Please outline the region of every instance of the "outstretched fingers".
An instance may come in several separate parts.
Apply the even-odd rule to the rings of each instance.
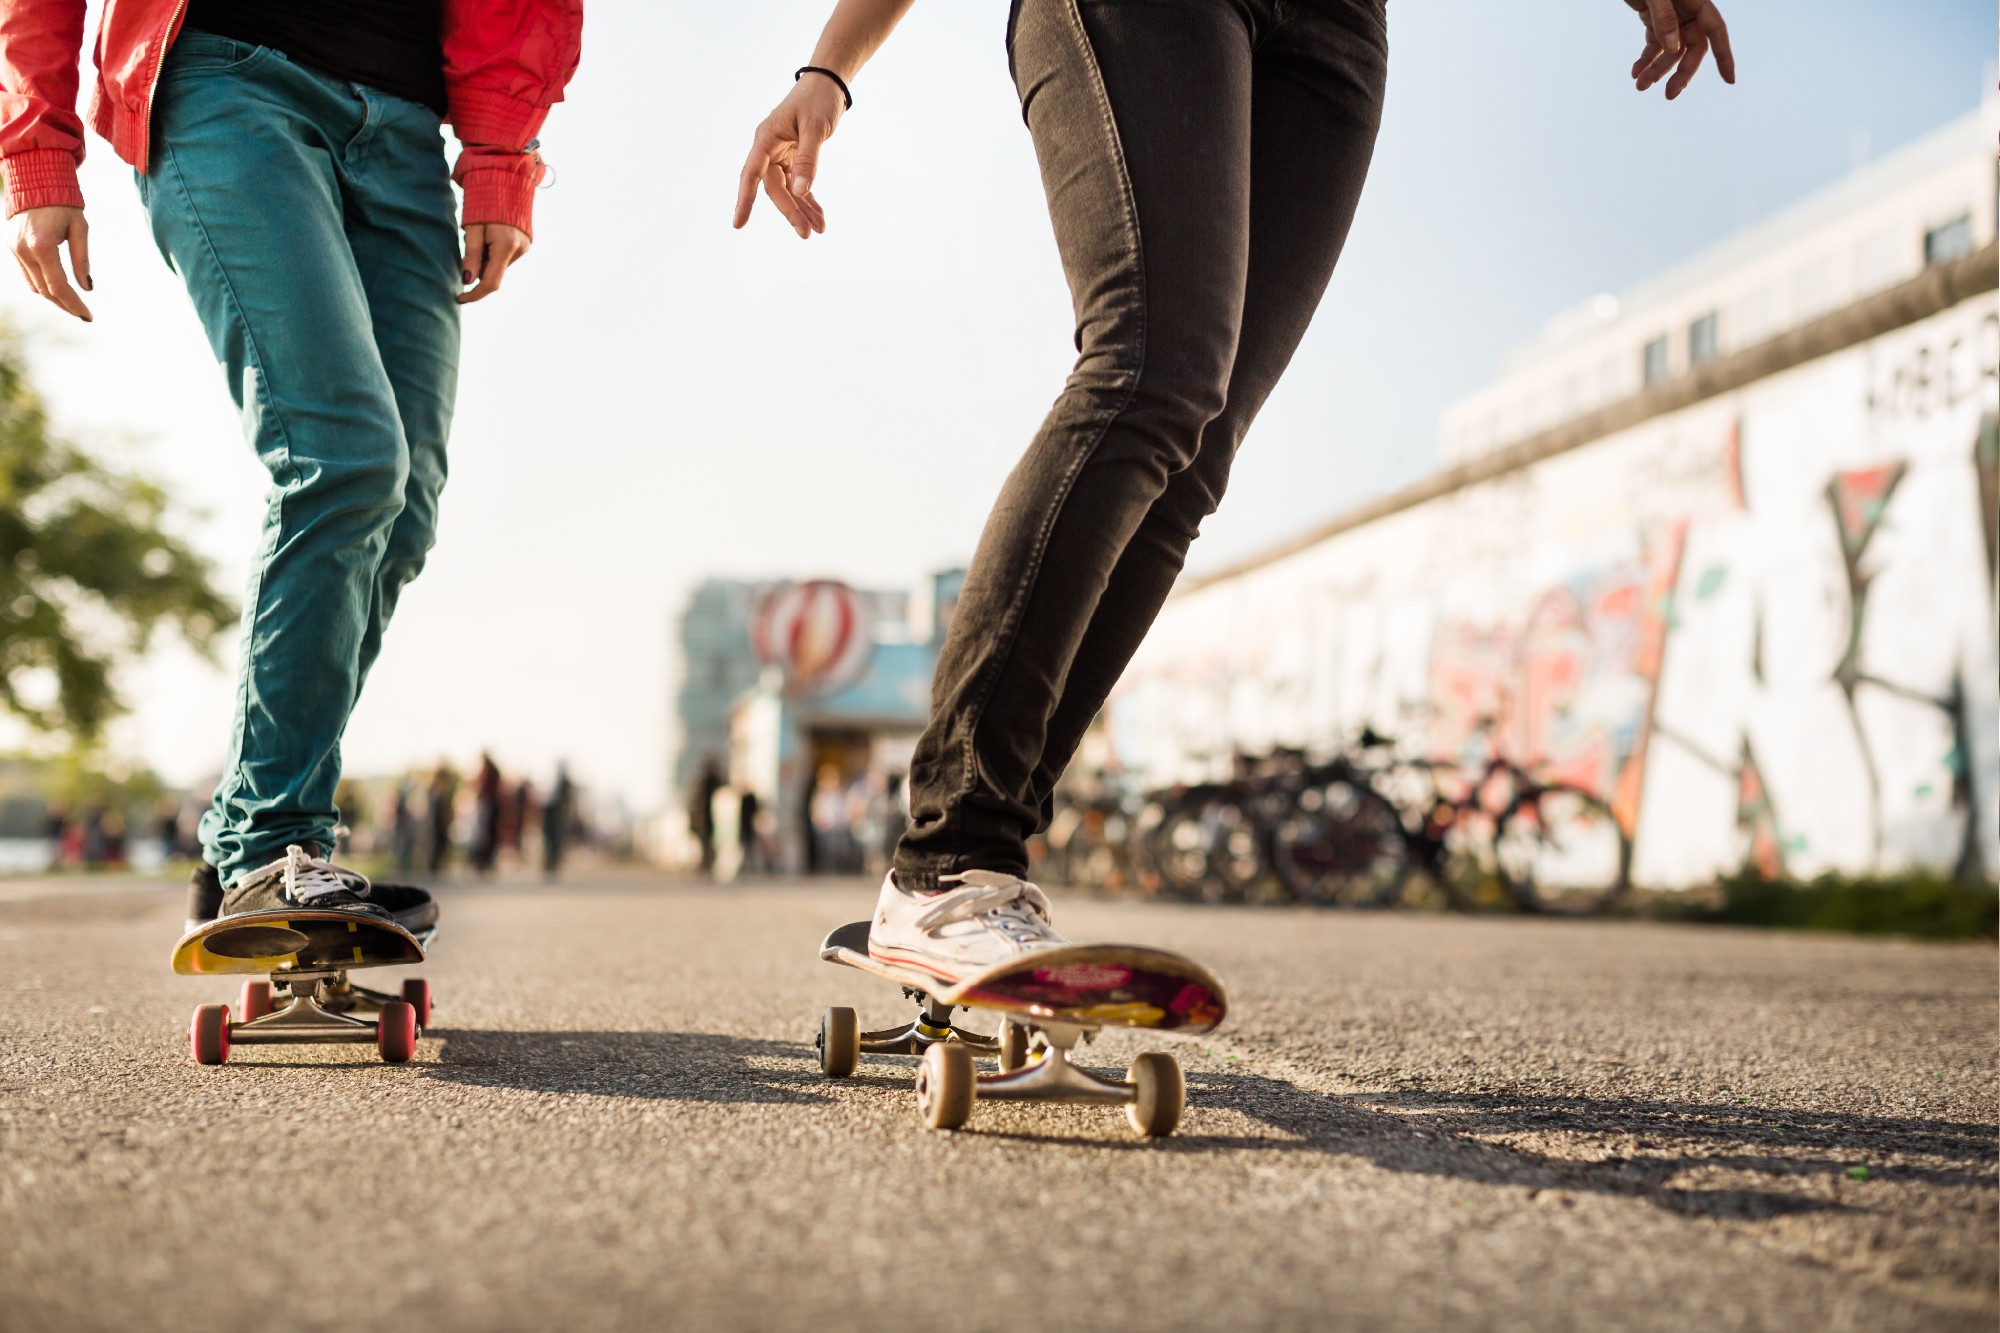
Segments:
[[[1680,21],[1676,12],[1674,0],[1647,0],[1647,27],[1650,40],[1658,43],[1667,54],[1678,56],[1681,48]]]
[[[809,195],[816,176],[817,164],[821,147],[830,134],[830,126],[811,119],[801,117],[798,144],[791,168],[792,173],[789,188],[795,197],[803,199]]]
[[[465,228],[465,241],[461,269],[462,286],[469,288],[477,281],[485,266],[487,242],[485,229],[482,225]]]
[[[528,253],[532,243],[526,231],[503,224],[476,224],[467,228],[466,267],[477,277],[477,285],[455,298],[462,305],[472,304],[498,292],[511,266]]]
[[[1684,52],[1672,77],[1667,84],[1664,94],[1668,100],[1673,100],[1685,89],[1698,71],[1709,49],[1708,38],[1690,24],[1690,31],[1684,43]]]
[[[757,188],[771,165],[779,141],[776,135],[767,128],[760,126],[739,178],[739,186],[732,226],[740,230],[747,222],[753,209]]]
[[[1663,55],[1663,48],[1653,39],[1649,33],[1641,54],[1631,68],[1630,75],[1636,81],[1642,80],[1646,71]]]
[[[1671,101],[1691,84],[1712,49],[1718,71],[1726,83],[1735,83],[1735,66],[1726,24],[1713,0],[1627,0],[1639,12],[1647,35],[1641,55],[1630,70],[1638,91],[1646,91],[1664,78],[1668,80],[1664,95]]]
[[[800,202],[790,191],[784,166],[776,161],[766,167],[763,183],[766,194],[798,235],[803,239],[811,235],[812,227]]]
[[[60,253],[54,240],[29,251],[23,266],[32,269],[31,280],[38,293],[72,315],[86,322],[93,320],[91,313],[73,286],[64,270]]]
[[[1692,20],[1714,51],[1717,69],[1724,81],[1733,85],[1735,81],[1735,67],[1726,24],[1711,0],[1707,0]]]
[[[94,290],[89,257],[88,238],[88,226],[83,213],[79,210],[71,222],[66,238],[70,254],[70,263],[78,284],[85,292]]]
[[[819,146],[831,132],[824,124],[805,123],[794,134],[767,124],[759,129],[740,176],[733,226],[740,229],[749,221],[759,186],[801,239],[825,230],[824,210],[811,192]]]
[[[1677,54],[1666,51],[1656,43],[1649,42],[1648,47],[1651,57],[1644,65],[1635,72],[1636,86],[1639,91],[1643,92],[1648,90],[1673,69],[1681,57]]]
[[[45,298],[49,295],[40,279],[37,269],[29,264],[18,251],[15,255],[18,266],[29,289],[36,294]]]

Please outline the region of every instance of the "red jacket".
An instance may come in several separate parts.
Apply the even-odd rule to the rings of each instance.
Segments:
[[[464,191],[464,223],[501,222],[531,231],[533,191],[544,173],[540,157],[528,146],[578,65],[584,0],[443,0],[442,38],[449,119],[463,148],[453,174]],[[84,205],[76,174],[86,146],[76,106],[86,0],[0,0],[0,175],[4,175],[7,217],[31,207]],[[96,46],[97,79],[91,114],[92,127],[141,173],[148,170],[150,110],[161,61],[180,31],[187,0],[105,0]]]

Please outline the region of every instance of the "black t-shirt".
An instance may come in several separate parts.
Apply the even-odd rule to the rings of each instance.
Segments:
[[[212,34],[280,51],[292,60],[329,75],[365,85],[427,106],[442,116],[446,110],[440,30],[442,0],[189,0],[185,24]]]

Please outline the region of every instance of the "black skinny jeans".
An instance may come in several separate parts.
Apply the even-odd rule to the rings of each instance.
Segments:
[[[1218,506],[1237,447],[1301,340],[1339,256],[1362,189],[1380,117],[1386,66],[1385,0],[1015,0],[1008,46],[1076,313],[1077,363],[1061,395],[1004,487],[979,543],[937,669],[931,718],[911,763],[912,826],[896,850],[895,877],[906,889],[936,889],[939,876],[973,868],[1026,874],[1026,841],[1047,818],[1055,782],[1160,610],[1204,518]]]

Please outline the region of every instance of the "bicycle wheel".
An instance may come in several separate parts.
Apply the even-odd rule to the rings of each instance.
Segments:
[[[1564,784],[1531,787],[1518,795],[1500,819],[1493,844],[1497,871],[1508,894],[1524,912],[1586,914],[1606,912],[1628,889],[1632,844],[1607,802],[1584,789]]]
[[[1078,858],[1076,854],[1085,823],[1083,813],[1073,805],[1065,804],[1058,807],[1048,827],[1040,836],[1045,852],[1045,860],[1041,872],[1048,882],[1067,887],[1084,887],[1077,878]]]
[[[1203,898],[1210,871],[1208,831],[1204,824],[1202,806],[1183,805],[1165,810],[1151,835],[1152,859],[1160,877],[1162,896],[1183,900],[1198,900]]]
[[[1208,901],[1218,903],[1243,903],[1265,877],[1263,839],[1252,814],[1242,805],[1232,800],[1215,803],[1208,812],[1208,872],[1203,882],[1203,896]]]
[[[1409,846],[1396,808],[1373,790],[1347,778],[1336,778],[1304,792],[1293,810],[1275,823],[1271,839],[1273,868],[1282,884],[1298,900],[1319,905],[1362,908],[1387,906],[1399,898],[1410,869]]]

